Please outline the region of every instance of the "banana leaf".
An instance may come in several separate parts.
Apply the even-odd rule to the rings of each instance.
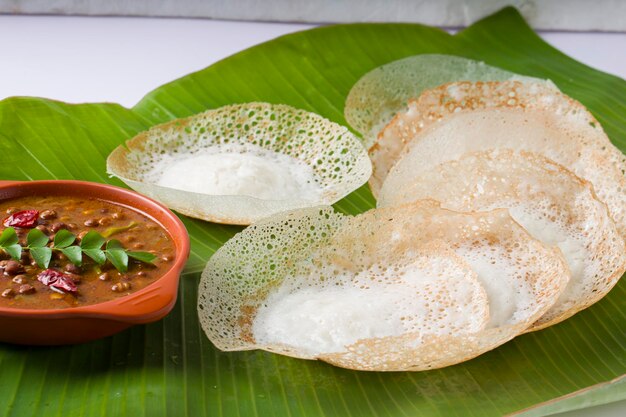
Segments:
[[[183,217],[192,241],[192,254],[181,281],[178,303],[172,313],[159,323],[137,326],[112,337],[81,345],[61,347],[29,347],[0,344],[0,415],[11,416],[287,416],[496,416],[527,410],[528,415],[542,415],[626,398],[623,378],[626,373],[626,281],[622,280],[602,301],[557,326],[523,336],[473,360],[444,369],[415,373],[371,373],[342,370],[323,363],[293,359],[259,351],[227,353],[216,350],[200,329],[196,313],[197,286],[201,269],[211,255],[241,228],[207,223]],[[626,81],[580,64],[543,42],[526,24],[515,9],[507,8],[452,36],[439,29],[413,24],[357,24],[330,26],[288,35],[252,48],[154,90],[131,109],[110,103],[72,105],[41,98],[15,97],[0,101],[0,178],[19,180],[42,179],[80,179],[123,185],[105,174],[105,157],[121,142],[154,124],[231,103],[259,100],[287,104],[313,111],[344,125],[343,103],[351,86],[367,71],[387,62],[419,53],[447,53],[469,57],[522,74],[552,79],[563,91],[581,101],[597,117],[616,146],[626,149]],[[366,185],[335,205],[338,210],[357,214],[375,205]]]

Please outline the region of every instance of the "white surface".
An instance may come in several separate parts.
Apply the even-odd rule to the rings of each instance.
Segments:
[[[142,96],[160,85],[210,65],[218,60],[248,47],[287,33],[312,27],[311,25],[180,19],[18,16],[0,16],[0,99],[16,95],[42,96],[72,102],[113,101],[130,107],[140,100]],[[542,33],[543,38],[565,53],[593,67],[626,78],[626,33]],[[584,416],[614,417],[626,415],[626,401],[564,414],[560,416]]]
[[[231,22],[191,19],[17,16],[0,16],[0,99],[16,95],[40,96],[71,102],[88,102],[111,101],[130,107],[156,87],[204,67],[248,47],[287,33],[312,27],[304,24],[278,24]]]
[[[262,21],[315,22],[415,22],[440,26],[465,26],[510,4],[517,7],[532,27],[542,29],[580,30],[605,30],[626,31],[626,3],[622,0],[594,0],[592,8],[587,0],[363,0],[230,0],[106,0],[0,0],[0,11],[9,13],[144,16],[193,17]]]
[[[114,101],[129,107],[137,103],[144,94],[167,82],[210,65],[218,60],[248,47],[284,34],[313,27],[305,24],[230,22],[194,19],[14,16],[0,16],[0,52],[2,66],[0,70],[0,99],[16,95],[40,96],[72,102]],[[545,39],[567,54],[591,66],[626,78],[626,53],[617,53],[626,50],[626,33],[564,33],[555,32],[541,34]]]
[[[161,186],[210,195],[243,195],[266,200],[286,200],[290,199],[323,201],[322,194],[323,190],[316,180],[316,174],[311,166],[295,157],[255,145],[231,144],[208,147],[198,152],[178,152],[175,156],[164,155],[147,174],[145,178],[156,178],[155,183]]]

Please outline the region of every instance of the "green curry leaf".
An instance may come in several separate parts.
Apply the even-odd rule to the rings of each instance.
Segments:
[[[82,264],[82,254],[83,252],[79,246],[69,246],[71,247],[62,248],[61,251],[68,259],[71,263],[77,266],[81,266]]]
[[[82,239],[79,245],[72,245],[76,240],[76,236],[67,230],[63,229],[56,233],[54,239],[54,245],[51,249],[48,245],[50,238],[39,229],[31,229],[27,236],[27,245],[23,248],[19,243],[19,239],[14,227],[6,227],[0,235],[0,247],[15,260],[20,260],[24,249],[29,251],[32,257],[40,268],[48,268],[52,257],[53,250],[60,251],[73,265],[82,266],[82,255],[84,254],[99,265],[103,265],[108,259],[119,272],[127,272],[129,257],[147,263],[152,263],[157,257],[149,252],[139,252],[127,251],[119,240],[112,239],[106,242],[106,238],[96,231],[89,231]],[[119,231],[127,230],[136,226],[137,222],[133,222],[127,226],[121,227]],[[106,249],[102,251],[102,246],[106,243]]]
[[[7,246],[3,246],[3,249],[10,255],[12,259],[16,260],[20,260],[21,258],[22,248],[20,245],[16,243],[17,244],[12,244]]]
[[[54,238],[54,248],[59,248],[57,249],[65,248],[74,243],[77,237],[66,229],[60,229],[56,234]]]
[[[99,265],[103,265],[106,261],[106,256],[103,250],[99,249],[82,249],[82,252],[87,256],[93,260]]]
[[[102,234],[105,238],[109,238],[115,234],[123,232],[131,229],[137,226],[139,223],[135,221],[132,221],[132,222],[125,226],[116,227],[112,227],[105,230]]]
[[[120,241],[116,239],[112,239],[107,242],[106,248],[107,252],[108,250],[119,249],[124,249],[123,246]]]
[[[108,246],[106,252],[105,250],[106,257],[113,265],[118,271],[123,272],[127,272],[128,266],[128,256],[124,249],[116,249],[118,248],[108,249]]]
[[[96,231],[89,231],[82,239],[80,245],[81,249],[100,249],[105,242],[105,238]]]
[[[140,261],[146,263],[153,263],[156,259],[157,257],[153,254],[149,252],[143,252],[127,251],[126,253],[129,257]]]
[[[40,268],[48,268],[52,255],[52,249],[44,246],[45,247],[30,247],[30,254]],[[35,230],[37,229],[32,229]]]
[[[47,245],[49,241],[49,237],[40,230],[35,228],[30,230],[27,236],[27,244],[29,248],[41,248]]]
[[[0,247],[6,248],[4,247],[12,245],[18,243],[18,238],[14,228],[12,227],[8,227],[3,230],[2,234],[0,234]]]

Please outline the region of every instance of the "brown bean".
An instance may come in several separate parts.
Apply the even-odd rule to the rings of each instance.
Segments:
[[[112,219],[108,217],[103,217],[98,220],[98,224],[101,226],[106,226],[112,223]]]
[[[106,272],[101,274],[100,274],[98,278],[102,281],[108,281],[110,278],[108,273]]]
[[[49,209],[41,212],[39,216],[43,219],[45,220],[54,219],[58,216],[57,215],[56,211]]]
[[[24,284],[28,282],[27,276],[26,275],[20,274],[21,275],[17,275],[13,278],[12,279],[13,282],[19,284]]]
[[[16,275],[20,274],[24,272],[24,268],[23,265],[18,262],[14,260],[11,260],[7,262],[5,269],[5,274],[12,275]]]
[[[94,219],[87,219],[83,224],[88,227],[94,227],[98,225],[98,221]]]
[[[32,285],[28,284],[25,284],[20,286],[18,292],[21,294],[30,294],[35,292],[37,290]]]
[[[8,288],[10,289],[6,289],[1,293],[2,297],[7,298],[12,298],[15,294],[15,293],[12,289]]]
[[[25,265],[29,263],[30,263],[31,259],[28,252],[24,251],[21,254],[20,259],[21,263]]]
[[[15,207],[9,207],[8,209],[7,207],[6,214],[13,214],[19,211],[19,209]]]
[[[36,226],[36,229],[40,230],[42,233],[46,234],[50,233],[49,232],[48,228],[44,225],[40,225]]]
[[[112,214],[111,217],[116,220],[124,219],[124,214],[120,212],[116,212]]]
[[[140,271],[135,275],[142,277],[147,277],[148,275],[149,274],[145,271]]]
[[[166,254],[161,257],[161,258],[163,261],[168,262],[172,260],[173,258],[174,257],[170,254]]]
[[[77,228],[77,224],[75,223],[68,223],[67,226],[69,229],[75,229]]]
[[[82,269],[78,266],[71,263],[69,263],[64,266],[65,271],[75,274],[80,274],[82,273]]]
[[[121,282],[117,284],[116,284],[111,287],[111,290],[114,292],[121,292],[129,290],[131,288],[131,284],[128,282]]]
[[[67,225],[65,223],[61,222],[55,222],[57,223],[53,223],[50,227],[50,231],[54,233],[56,233],[60,230],[63,229],[67,229]]]
[[[137,243],[136,243],[132,245],[133,249],[140,249],[144,248],[145,245],[143,243],[139,242]]]
[[[100,209],[100,213],[101,213],[105,214],[109,212],[108,208],[102,208]]]

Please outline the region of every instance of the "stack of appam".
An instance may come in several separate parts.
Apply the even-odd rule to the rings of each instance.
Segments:
[[[351,369],[383,371],[426,370],[452,365],[484,353],[521,334],[558,323],[603,298],[626,270],[626,221],[623,211],[626,195],[624,155],[612,145],[599,124],[581,104],[563,94],[549,81],[523,77],[463,58],[425,55],[394,62],[366,74],[353,88],[346,103],[346,119],[369,141],[373,170],[370,186],[377,199],[377,208],[356,216],[344,216],[325,206],[285,212],[257,222],[230,240],[211,258],[201,278],[198,306],[202,327],[214,344],[222,350],[260,349],[305,359],[317,359]]]

